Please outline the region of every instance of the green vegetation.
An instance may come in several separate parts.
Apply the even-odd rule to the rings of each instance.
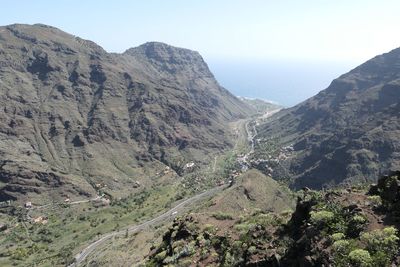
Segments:
[[[398,232],[394,227],[388,227],[381,230],[375,230],[371,232],[363,233],[361,236],[361,241],[365,246],[367,250],[371,253],[373,259],[374,265],[381,266],[385,266],[389,265],[391,261],[398,251],[399,245],[398,246],[399,241],[399,237],[397,236]]]
[[[217,212],[217,213],[212,214],[212,218],[213,217],[218,220],[232,220],[233,218],[234,217],[230,214],[225,213],[221,212]]]
[[[267,159],[271,157],[276,158],[279,156],[281,146],[280,143],[280,138],[276,137],[271,137],[273,138],[267,138],[259,141],[255,143],[255,153],[253,157],[257,159]],[[274,167],[276,166],[271,166]]]
[[[362,267],[368,267],[372,266],[373,261],[368,251],[361,249],[356,249],[350,252],[348,257],[349,259],[349,263],[353,265],[351,266]]]
[[[321,211],[312,211],[310,214],[311,218],[311,222],[317,225],[322,226],[323,226],[330,223],[334,218],[334,213],[329,211],[323,210]]]
[[[382,200],[380,196],[376,195],[373,196],[369,196],[368,195],[367,200],[370,202],[372,206],[376,208],[381,206],[382,204]]]
[[[335,233],[331,235],[331,240],[335,242],[341,240],[343,240],[345,237],[346,236],[342,233]]]
[[[70,263],[74,254],[78,252],[79,244],[84,244],[96,238],[105,233],[123,229],[126,226],[153,217],[154,215],[163,211],[165,206],[171,205],[176,199],[176,187],[163,185],[151,188],[134,195],[131,195],[121,199],[112,201],[110,206],[102,207],[96,207],[91,203],[84,203],[77,205],[55,205],[51,209],[34,212],[32,216],[43,216],[47,217],[47,224],[35,223],[27,223],[21,218],[19,222],[12,227],[10,231],[5,234],[0,238],[1,246],[0,255],[1,253],[0,266],[21,266],[34,265],[47,266],[64,265]]]
[[[203,261],[216,262],[220,266],[242,266],[246,262],[254,255],[263,254],[267,249],[268,244],[273,238],[271,234],[267,229],[278,229],[287,223],[288,218],[273,214],[257,211],[250,215],[242,216],[239,221],[234,222],[233,226],[223,230],[226,232],[222,233],[214,226],[209,224],[201,225],[189,215],[176,221],[164,235],[162,242],[148,262],[146,266],[168,266],[168,264],[175,266],[186,266],[184,262]],[[286,239],[282,239],[279,245],[282,251],[286,250],[289,243]],[[227,216],[219,214],[217,217],[221,216],[221,220],[225,220],[232,221]],[[182,251],[188,252],[182,255]]]
[[[105,234],[114,231],[123,231],[127,225],[138,224],[142,221],[152,217],[173,206],[175,202],[189,197],[201,191],[214,187],[222,181],[226,181],[238,167],[236,159],[239,149],[216,157],[216,162],[211,162],[207,165],[200,165],[194,169],[186,172],[177,183],[163,182],[157,185],[159,174],[151,178],[156,184],[144,190],[121,197],[111,197],[107,188],[100,188],[98,193],[105,193],[111,201],[110,205],[104,207],[94,203],[82,203],[78,205],[57,204],[45,209],[31,212],[32,217],[44,216],[49,219],[45,225],[40,224],[28,223],[26,217],[26,209],[17,207],[8,212],[14,218],[19,218],[20,223],[11,228],[10,232],[0,238],[2,245],[0,249],[0,265],[24,266],[26,264],[50,266],[57,265],[64,265],[70,262],[83,246]],[[183,172],[183,168],[186,161],[181,157],[176,157],[173,166]],[[233,219],[232,215],[225,213],[215,213],[215,218],[220,220]],[[120,169],[124,167],[115,160],[114,165],[118,165]],[[94,187],[96,185],[90,181]],[[7,215],[7,219],[12,217]]]
[[[333,253],[333,258],[334,266],[340,267],[351,266],[367,267],[372,266],[379,266],[384,267],[389,266],[398,252],[398,246],[399,240],[397,228],[392,227],[387,227],[381,230],[376,230],[369,232],[365,232],[365,227],[368,222],[366,216],[362,213],[349,213],[348,209],[342,207],[340,203],[336,203],[329,201],[323,200],[321,194],[311,194],[310,202],[315,203],[310,213],[310,222],[316,227],[320,229],[319,238],[323,238],[328,237],[331,242],[331,249]]]
[[[269,213],[259,209],[253,209],[251,213],[245,213],[235,218],[229,213],[214,210],[210,215],[219,221],[211,220],[217,225],[199,225],[194,218],[184,218],[175,222],[175,226],[164,236],[162,245],[157,248],[157,255],[166,255],[170,257],[175,257],[173,262],[168,263],[176,266],[183,266],[184,262],[214,263],[220,266],[244,266],[254,264],[265,266],[278,262],[283,266],[295,266],[302,261],[311,266],[324,266],[346,267],[350,266],[367,267],[390,267],[399,256],[399,234],[397,229],[392,226],[381,228],[382,208],[376,209],[379,198],[372,198],[363,194],[362,188],[352,188],[347,190],[307,191],[300,194],[296,208],[293,212]],[[150,256],[149,266],[163,266],[167,265],[164,258]],[[178,259],[179,251],[189,244],[194,249],[192,254]],[[398,201],[395,197],[391,201]],[[200,217],[204,219],[204,212]],[[180,250],[173,250],[177,246]]]

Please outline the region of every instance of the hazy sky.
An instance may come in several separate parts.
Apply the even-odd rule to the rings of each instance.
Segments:
[[[236,0],[132,0],[128,1],[74,0],[37,0],[33,1],[11,0],[2,0],[0,24],[4,25],[17,22],[24,23],[34,23],[39,22],[53,25],[71,33],[96,41],[108,51],[121,52],[130,47],[135,46],[150,40],[155,40],[200,51],[206,57],[252,58],[265,59],[272,57],[319,59],[326,60],[365,60],[375,55],[400,46],[399,28],[400,24],[400,1],[396,0],[291,0]]]
[[[400,24],[400,0],[273,0],[139,0],[121,1],[115,0],[56,0],[1,0],[0,25],[16,23],[42,23],[52,25],[83,38],[92,40],[111,52],[120,52],[148,41],[161,41],[166,43],[199,51],[208,62],[222,62],[226,61],[263,63],[277,60],[303,62],[311,62],[314,67],[316,62],[332,62],[336,65],[344,63],[342,73],[350,66],[355,66],[378,54],[383,53],[400,46],[399,28]],[[332,72],[329,80],[341,72]],[[217,78],[224,75],[216,73]]]

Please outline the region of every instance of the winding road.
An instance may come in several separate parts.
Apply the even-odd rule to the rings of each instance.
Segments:
[[[112,238],[117,236],[121,236],[126,234],[126,230],[128,233],[132,233],[160,223],[168,220],[169,219],[174,218],[177,213],[182,213],[186,207],[187,208],[197,202],[205,199],[205,198],[213,196],[228,186],[224,185],[217,187],[213,188],[183,201],[171,209],[152,219],[144,222],[138,225],[133,225],[126,228],[122,230],[111,232],[102,236],[97,240],[91,243],[87,246],[81,250],[81,252],[74,256],[75,261],[67,267],[78,267],[87,257],[90,254],[94,251],[101,245]],[[252,131],[250,131],[249,124],[256,121],[252,120],[248,120],[244,125],[247,136],[247,140],[251,143],[251,149],[244,157],[245,163],[247,163],[247,159],[250,154],[254,153],[254,139],[257,134],[256,126],[254,123]],[[269,112],[259,117],[266,118],[274,114],[279,110]],[[215,173],[217,157],[215,157],[214,162],[213,170]]]
[[[212,196],[221,191],[227,186],[225,185],[213,188],[183,201],[171,209],[156,217],[150,220],[143,222],[142,224],[129,226],[129,227],[122,230],[117,231],[106,234],[101,237],[97,240],[93,242],[86,247],[79,253],[75,255],[75,259],[74,263],[70,264],[69,267],[76,267],[80,265],[86,258],[86,257],[102,244],[107,241],[114,237],[125,235],[127,230],[129,234],[132,233],[168,220],[174,217],[178,213],[182,211],[186,208],[199,201]]]

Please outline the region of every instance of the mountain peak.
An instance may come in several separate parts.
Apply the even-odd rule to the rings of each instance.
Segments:
[[[124,54],[132,55],[137,56],[144,56],[149,59],[157,61],[172,63],[178,64],[187,63],[191,64],[200,61],[204,63],[204,61],[201,56],[198,52],[183,48],[180,48],[173,46],[160,42],[147,42],[137,47],[131,48],[125,51]]]
[[[195,77],[205,77],[214,78],[206,63],[202,57],[197,51],[176,47],[160,42],[147,42],[137,47],[131,48],[125,51],[123,55],[134,58],[136,60],[143,63],[150,64],[151,69],[155,69],[169,75],[178,75],[178,73]]]
[[[125,51],[124,53],[131,53],[135,51],[141,50],[150,51],[159,51],[157,52],[164,51],[175,52],[179,51],[183,53],[188,53],[199,54],[198,52],[188,49],[174,46],[161,42],[155,41],[151,41],[140,45],[136,47],[131,48]]]

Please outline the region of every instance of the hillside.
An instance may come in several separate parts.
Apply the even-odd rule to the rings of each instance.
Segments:
[[[294,207],[294,201],[292,201],[292,195],[289,189],[286,190],[275,181],[256,170],[252,169],[237,177],[230,187],[211,200],[210,206],[204,210],[211,213],[223,213],[230,214],[234,217],[238,217],[243,214],[247,214],[252,212],[256,209],[273,212],[276,212],[290,209]]]
[[[373,181],[387,170],[399,168],[400,150],[399,138],[400,134],[400,48],[376,57],[334,80],[329,87],[315,96],[292,108],[286,109],[276,114],[270,120],[259,127],[256,149],[258,159],[265,160],[262,170],[269,169],[268,173],[278,179],[288,179],[293,187],[300,188],[304,186],[319,188],[347,183],[360,183]]]
[[[173,225],[164,233],[161,243],[154,246],[148,257],[145,266],[262,266],[270,267],[285,266],[307,267],[316,266],[335,266],[339,267],[352,266],[362,267],[375,266],[396,266],[400,264],[398,223],[399,219],[398,211],[400,191],[400,177],[398,171],[380,179],[378,184],[372,186],[368,192],[361,188],[347,188],[342,190],[318,191],[305,190],[299,195],[296,208],[293,212],[284,211],[276,213],[258,211],[239,218],[219,217],[218,220],[206,219],[204,215],[192,214],[176,219]]]
[[[82,195],[86,197],[95,196],[99,187],[106,188],[108,193],[118,195],[130,193],[140,185],[150,185],[155,182],[152,178],[167,166],[180,174],[186,163],[193,162],[199,165],[206,163],[214,154],[225,150],[233,144],[227,123],[245,117],[254,112],[252,108],[242,102],[219,85],[198,52],[153,42],[129,49],[121,54],[109,53],[93,42],[85,40],[49,26],[39,24],[33,25],[16,24],[0,28],[0,156],[0,201],[36,199],[41,203],[48,197],[54,199]]]
[[[206,227],[212,225],[222,233],[235,223],[239,218],[247,217],[256,212],[262,213],[273,212],[279,213],[285,210],[288,214],[295,206],[295,200],[292,193],[286,188],[279,185],[277,182],[255,170],[251,170],[238,176],[234,184],[223,186],[216,195],[206,198],[202,202],[198,202],[184,212],[180,210],[175,213],[170,215],[170,219],[166,218],[156,226],[147,228],[105,244],[87,257],[80,265],[106,266],[118,264],[125,266],[142,266],[140,263],[144,260],[149,253],[151,247],[162,242],[163,233],[167,232],[175,216],[181,217],[190,212],[191,218],[195,218],[198,224]],[[115,255],[118,255],[118,260],[115,259]],[[173,266],[182,266],[178,264]]]

